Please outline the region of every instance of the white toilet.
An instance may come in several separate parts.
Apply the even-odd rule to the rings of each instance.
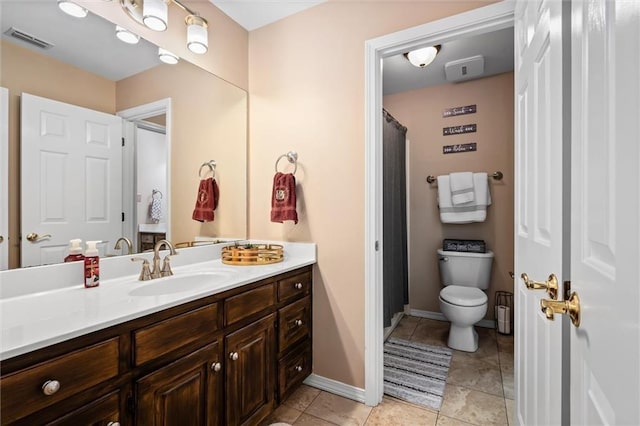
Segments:
[[[441,290],[439,298],[441,312],[451,323],[448,341],[448,346],[453,349],[470,352],[475,352],[478,347],[478,335],[474,328],[474,324],[484,318],[487,310],[488,298],[484,292],[489,286],[491,268],[494,255],[491,251],[480,253],[445,251],[438,248],[439,267],[441,283],[445,287]]]

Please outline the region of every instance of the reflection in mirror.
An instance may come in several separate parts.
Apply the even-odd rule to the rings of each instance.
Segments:
[[[20,201],[30,197],[55,198],[50,188],[55,186],[60,194],[71,191],[66,183],[88,179],[87,168],[82,162],[59,166],[59,182],[41,177],[34,193],[20,194],[21,178],[25,176],[25,166],[20,174],[20,160],[27,160],[31,167],[42,166],[41,154],[21,159],[20,105],[22,93],[125,118],[122,134],[126,141],[122,153],[122,169],[118,176],[111,176],[105,184],[119,187],[125,220],[119,224],[119,233],[112,235],[75,235],[72,228],[73,238],[102,240],[102,255],[127,254],[127,248],[115,249],[115,241],[122,236],[131,240],[134,252],[148,248],[148,243],[164,235],[175,243],[188,242],[204,237],[231,239],[246,237],[246,137],[247,99],[246,92],[183,60],[172,66],[161,63],[157,57],[157,48],[143,39],[133,46],[115,39],[115,25],[92,14],[80,20],[60,13],[55,1],[35,2],[0,0],[0,17],[2,25],[0,85],[9,89],[9,267],[21,266],[21,239],[26,242],[27,233],[53,236],[29,243],[35,246],[44,246],[57,235],[70,235],[60,230],[66,225],[65,220],[49,221],[47,228],[41,223],[27,229],[23,218],[26,208],[20,208]],[[201,165],[211,160],[217,161],[216,178],[220,191],[220,198],[213,222],[202,223],[191,219],[199,182],[198,172]],[[64,257],[69,239],[65,236],[63,241],[55,241],[50,258],[39,256],[40,261],[22,262],[24,266],[55,262],[58,255]],[[50,49],[42,49],[5,33],[11,27],[53,45]],[[69,39],[75,43],[70,50],[63,48]],[[57,199],[63,212],[65,203]],[[137,64],[137,59],[144,59],[142,66]],[[36,216],[43,217],[41,208]]]

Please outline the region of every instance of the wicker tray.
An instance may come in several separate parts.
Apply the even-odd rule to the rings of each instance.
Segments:
[[[225,264],[247,266],[271,264],[283,261],[283,246],[274,244],[249,244],[247,245],[241,245],[227,246],[222,248],[221,260]]]

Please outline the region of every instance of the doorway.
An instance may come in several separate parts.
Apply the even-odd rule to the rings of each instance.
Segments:
[[[365,385],[365,404],[376,405],[381,401],[383,392],[383,367],[382,283],[383,279],[382,269],[383,249],[380,244],[382,240],[382,121],[382,71],[381,62],[383,58],[400,54],[413,48],[440,43],[462,37],[468,37],[513,26],[513,5],[502,2],[368,41],[366,45],[365,62],[366,66],[365,87],[366,188],[365,227]]]

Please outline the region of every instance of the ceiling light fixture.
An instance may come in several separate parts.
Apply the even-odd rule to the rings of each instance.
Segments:
[[[66,13],[71,16],[79,18],[83,18],[87,16],[88,11],[75,3],[71,1],[67,0],[58,0],[57,3],[59,8]]]
[[[196,12],[190,9],[179,0],[120,0],[121,6],[129,16],[137,22],[155,31],[165,31],[168,26],[168,10],[169,5],[173,4],[179,7],[188,14],[185,20],[187,28],[187,46],[192,53],[201,54],[207,53],[208,47],[208,22]]]
[[[173,65],[178,63],[179,59],[179,57],[173,53],[165,49],[159,47],[158,52],[158,56],[161,61],[167,64]]]
[[[404,55],[411,63],[413,65],[417,67],[423,68],[429,65],[436,57],[441,48],[441,45],[435,45],[422,48],[405,53]]]
[[[140,41],[140,36],[131,32],[125,28],[118,25],[116,25],[116,34],[117,38],[126,43],[131,44],[136,44]]]

